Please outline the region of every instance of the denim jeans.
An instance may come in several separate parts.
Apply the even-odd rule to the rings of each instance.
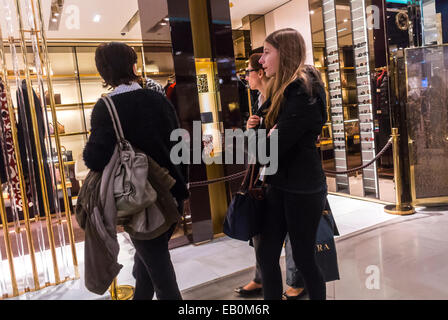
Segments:
[[[290,242],[289,235],[287,235],[285,239],[285,249],[286,271],[286,281],[287,285],[293,288],[304,288],[304,283],[300,271],[296,267],[292,255],[292,250]],[[261,272],[258,260],[256,264],[255,276],[253,281],[258,284],[262,284]],[[258,245],[258,237],[256,236],[252,239],[255,249]]]

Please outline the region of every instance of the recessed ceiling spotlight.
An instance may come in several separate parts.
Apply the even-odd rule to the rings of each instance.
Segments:
[[[169,18],[167,17],[162,20],[166,21],[169,21]]]
[[[58,21],[57,18],[53,17],[51,20],[54,22],[57,22]]]
[[[55,12],[54,15],[55,16],[57,17],[61,14],[59,12]]]
[[[100,21],[101,17],[101,15],[97,14],[96,14],[93,19],[93,23],[94,22],[98,23]]]
[[[310,12],[311,15],[315,13],[314,9],[313,11],[312,9]]]
[[[348,22],[348,19],[344,19],[343,22]]]
[[[165,26],[168,24],[165,22],[161,22],[160,25]]]

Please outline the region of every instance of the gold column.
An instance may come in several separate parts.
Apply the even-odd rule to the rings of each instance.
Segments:
[[[415,213],[415,210],[411,204],[406,203],[402,203],[402,181],[400,173],[399,143],[399,139],[398,128],[392,128],[393,148],[394,172],[395,185],[396,199],[396,205],[387,205],[383,208],[386,213],[398,215],[409,215]]]
[[[58,130],[54,130],[57,154],[58,154],[58,161],[61,179],[61,186],[64,198],[65,212],[67,222],[69,238],[70,243],[75,274],[75,278],[80,278],[77,258],[73,228],[71,219],[71,215],[68,195],[66,187],[66,180],[60,141]],[[39,17],[41,34],[43,51],[43,60],[47,70],[48,90],[50,98],[50,105],[53,121],[53,123],[58,124],[57,119],[52,81],[50,71],[51,73],[51,66],[48,54],[46,35],[44,28],[41,1],[37,0]],[[30,0],[33,6],[33,13],[35,13],[34,2]]]
[[[52,218],[50,212],[47,187],[44,172],[43,159],[39,134],[38,125],[34,101],[33,90],[31,82],[31,77],[28,66],[29,66],[27,54],[27,50],[21,11],[20,5],[20,1],[16,0],[17,20],[18,19],[21,38],[20,40],[25,71],[26,83],[31,116],[37,157],[38,168],[40,178],[44,209],[46,218],[47,229],[50,245],[50,249],[53,263],[55,279],[56,284],[61,284],[56,253],[53,228],[52,227]],[[29,217],[24,219],[29,221]],[[50,77],[49,73],[46,77]]]
[[[210,157],[223,155],[222,145],[223,127],[222,122],[218,114],[221,109],[219,90],[217,84],[216,63],[213,59],[211,46],[208,7],[208,0],[189,0],[189,9],[191,24],[196,70],[197,76],[203,76],[202,81],[207,84],[208,91],[198,87],[199,100],[200,104],[200,112],[211,112],[213,115],[213,124],[202,124],[202,135],[205,132],[210,135],[210,130],[214,131],[213,138],[213,145],[214,149]],[[222,182],[208,186],[210,207],[213,226],[213,233],[218,234],[222,232],[222,227],[228,206],[227,201],[226,183]],[[207,179],[212,179],[219,178],[224,176],[224,168],[222,164],[213,163],[206,166]]]

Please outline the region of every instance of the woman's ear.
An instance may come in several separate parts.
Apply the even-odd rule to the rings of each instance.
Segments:
[[[137,64],[136,62],[133,66],[133,71],[136,76],[138,75],[137,72]]]
[[[258,70],[257,74],[259,78],[260,79],[264,79],[262,78],[266,75],[265,74],[263,69],[259,69],[261,70]]]

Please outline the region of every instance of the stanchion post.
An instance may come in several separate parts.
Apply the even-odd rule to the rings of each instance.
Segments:
[[[117,283],[117,278],[115,278],[112,283],[109,290],[111,295],[111,300],[131,300],[134,294],[134,287],[129,285],[124,285],[118,286]]]
[[[393,149],[394,174],[395,185],[396,199],[396,204],[392,205],[387,205],[383,208],[386,213],[398,215],[409,215],[415,213],[414,207],[409,203],[402,203],[402,196],[403,188],[402,184],[400,163],[399,152],[399,137],[398,128],[392,128]]]

